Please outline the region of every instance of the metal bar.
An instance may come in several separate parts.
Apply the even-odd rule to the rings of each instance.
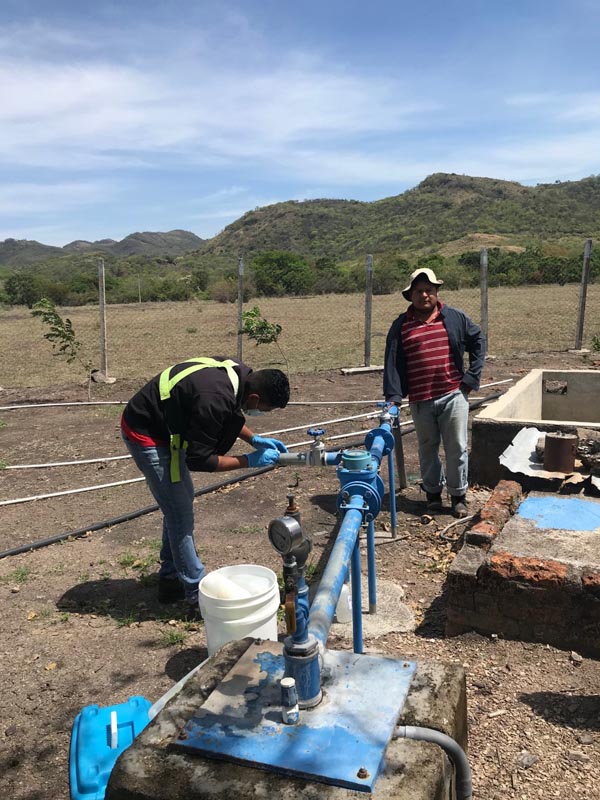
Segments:
[[[481,325],[482,331],[488,343],[489,348],[488,327],[488,253],[486,248],[480,249],[480,286],[481,308]]]
[[[585,316],[586,301],[587,293],[587,288],[589,280],[592,239],[587,239],[585,243],[582,270],[582,275],[580,287],[580,293],[577,326],[575,348],[577,350],[581,349],[582,345]]]
[[[402,432],[399,425],[395,425],[392,427],[392,431],[394,438],[394,450],[396,461],[396,465],[398,476],[398,489],[405,489],[408,485],[404,457],[402,437]]]
[[[106,313],[105,292],[105,267],[103,258],[98,258],[98,265],[99,298],[100,336],[101,372],[108,378],[107,351]]]
[[[242,362],[243,336],[242,332],[243,324],[243,306],[244,284],[244,261],[243,257],[240,257],[238,263],[238,287],[237,310],[238,329],[237,342],[237,357],[238,361]]]
[[[367,255],[366,264],[366,279],[365,302],[365,328],[364,351],[364,363],[366,367],[370,366],[371,352],[371,333],[372,311],[373,277],[373,255]]]

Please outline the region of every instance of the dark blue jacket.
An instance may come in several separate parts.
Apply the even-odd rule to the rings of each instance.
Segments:
[[[462,383],[474,390],[479,389],[481,373],[485,362],[486,344],[485,338],[480,328],[462,311],[443,304],[440,312],[444,326],[447,331],[451,353],[458,369],[462,376]],[[385,353],[383,387],[386,401],[398,402],[408,394],[407,362],[402,343],[401,328],[406,318],[406,311],[393,322],[387,336]],[[469,368],[465,373],[464,354],[466,350],[469,357]]]

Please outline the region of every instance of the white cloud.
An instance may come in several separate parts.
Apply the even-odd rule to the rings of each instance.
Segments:
[[[115,194],[116,188],[110,181],[102,180],[78,182],[59,182],[51,184],[46,184],[31,182],[6,183],[0,185],[0,213],[7,215],[30,214],[34,215],[51,210],[57,211],[81,208],[81,204],[92,204],[110,199]]]
[[[549,119],[566,122],[579,122],[592,121],[600,119],[600,92],[576,92],[572,93],[547,93],[516,95],[507,98],[506,104],[516,108],[535,109],[535,113],[539,113],[541,109]]]
[[[45,21],[0,29],[0,169],[13,176],[25,166],[28,176],[41,169],[46,183],[5,180],[0,192],[0,212],[36,215],[93,204],[99,198],[121,195],[130,201],[143,179],[153,188],[134,205],[136,225],[151,211],[155,219],[165,218],[165,208],[193,221],[232,220],[254,207],[289,198],[316,196],[303,185],[320,186],[318,196],[339,196],[340,190],[373,187],[392,195],[440,170],[531,182],[576,177],[599,170],[600,93],[546,91],[506,94],[490,85],[484,97],[473,95],[470,85],[454,84],[439,67],[412,71],[410,84],[392,65],[362,73],[349,56],[345,65],[314,52],[276,50],[277,44],[264,37],[239,10],[199,4],[195,8],[203,22],[184,29],[184,21],[162,29],[150,18],[140,21],[134,36],[126,25],[103,31],[96,27],[60,28]],[[224,189],[190,200],[190,175],[200,176],[196,186],[229,185]],[[181,195],[175,183],[183,175]]]
[[[219,165],[242,158],[268,159],[274,151],[305,142],[351,141],[353,137],[403,131],[437,108],[435,103],[417,100],[412,91],[391,79],[361,77],[341,67],[321,63],[317,57],[296,52],[270,63],[251,62],[233,70],[225,52],[202,47],[191,55],[185,43],[166,57],[158,50],[152,62],[133,55],[129,63],[103,61],[98,53],[84,53],[86,42],[54,29],[48,38],[58,46],[51,58],[40,42],[42,31],[33,25],[29,48],[17,56],[16,47],[0,49],[0,162],[76,169],[98,166],[145,165],[156,157],[188,160],[197,165]],[[59,48],[61,41],[81,47],[75,58],[70,47]],[[243,30],[243,17],[237,25]],[[21,40],[27,31],[20,29]]]

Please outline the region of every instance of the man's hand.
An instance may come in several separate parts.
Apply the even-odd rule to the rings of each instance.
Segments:
[[[279,460],[279,451],[274,448],[269,448],[265,449],[259,449],[246,454],[247,461],[250,468],[260,467],[277,464]]]
[[[288,452],[288,449],[284,443],[278,439],[265,437],[255,434],[252,438],[250,442],[251,445],[258,449],[275,449],[283,453]]]
[[[467,396],[469,395],[473,388],[469,386],[464,383],[461,383],[459,387],[462,392]]]

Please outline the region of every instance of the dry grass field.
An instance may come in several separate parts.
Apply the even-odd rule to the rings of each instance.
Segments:
[[[0,404],[24,403],[23,408],[0,414],[0,498],[11,502],[0,509],[0,547],[19,551],[0,559],[0,657],[4,690],[0,695],[0,797],[12,800],[69,800],[69,738],[75,716],[88,704],[111,705],[140,694],[154,701],[207,655],[204,624],[184,620],[178,608],[157,603],[156,580],[162,523],[160,513],[133,514],[153,501],[144,483],[121,483],[140,476],[131,461],[109,459],[125,453],[119,433],[120,406],[86,406],[83,371],[52,357],[40,323],[24,309],[1,312]],[[467,672],[469,751],[476,800],[596,799],[600,780],[600,660],[535,643],[504,640],[501,635],[445,637],[445,575],[460,544],[440,537],[451,519],[448,507],[434,519],[423,517],[424,497],[419,488],[416,434],[408,433],[403,444],[409,486],[398,494],[398,538],[389,541],[391,518],[386,506],[378,518],[377,580],[403,588],[405,610],[414,616],[414,628],[405,632],[398,615],[398,631],[365,637],[367,649],[396,658],[461,663]],[[294,404],[257,421],[261,432],[286,429],[286,443],[306,441],[306,428],[323,424],[330,435],[370,429],[373,420],[351,419],[333,427],[333,419],[352,412],[337,404],[362,399],[369,411],[381,391],[381,373],[340,374],[339,366],[360,363],[363,357],[363,298],[352,296],[260,301],[264,316],[283,325],[281,342],[293,372],[293,399],[320,404],[314,407]],[[266,537],[269,521],[283,512],[291,489],[300,507],[303,527],[315,538],[311,561],[317,581],[339,524],[336,501],[340,483],[333,468],[297,471],[283,468],[207,493],[196,502],[196,541],[208,569],[239,563],[259,563],[280,572],[281,562]],[[110,372],[120,380],[113,385],[94,385],[93,399],[126,400],[146,377],[171,361],[194,354],[236,351],[235,306],[189,303],[108,308]],[[492,294],[491,325],[492,352],[499,354],[486,365],[483,381],[516,380],[532,368],[581,368],[600,359],[564,352],[574,338],[575,315],[561,298],[577,298],[575,287],[505,290]],[[406,305],[399,296],[374,298],[373,364],[381,359],[385,334],[393,316]],[[97,309],[68,309],[78,336],[93,348],[98,340]],[[247,361],[259,365],[279,360],[277,348],[244,343]],[[478,293],[446,293],[446,299],[478,318]],[[490,492],[476,484],[470,493],[471,511],[479,510]],[[26,405],[42,400],[77,401],[69,408]],[[592,287],[589,320],[597,321],[598,287]],[[197,489],[215,482],[210,472],[193,475]],[[68,465],[25,469],[24,465],[76,460]],[[333,634],[329,647],[349,650],[350,644]],[[46,493],[62,493],[32,502],[13,501]],[[62,495],[63,491],[94,486],[98,489]],[[92,533],[101,519],[109,525]]]
[[[109,373],[119,379],[151,376],[165,365],[192,356],[207,354],[236,355],[237,308],[235,304],[221,304],[210,301],[193,301],[186,303],[131,304],[107,307],[108,357]],[[283,325],[279,342],[292,374],[364,364],[364,295],[328,295],[303,298],[254,299],[245,308],[258,305],[264,318]],[[498,355],[565,350],[575,345],[579,286],[546,285],[491,289],[489,300],[489,352]],[[26,308],[0,310],[0,340],[3,346],[0,366],[0,387],[42,386],[84,379],[80,368],[52,355],[51,345],[43,339],[44,327]],[[386,333],[394,317],[406,307],[404,299],[398,294],[373,297],[371,364],[382,363]],[[62,316],[70,318],[77,336],[95,366],[99,366],[99,318],[97,306],[59,309]],[[279,363],[286,369],[276,345],[260,345],[244,340],[243,356],[254,368]],[[441,297],[446,303],[463,309],[477,322],[480,318],[480,297],[478,289],[442,292]],[[588,288],[584,345],[590,346],[592,336],[600,333],[600,284]]]

